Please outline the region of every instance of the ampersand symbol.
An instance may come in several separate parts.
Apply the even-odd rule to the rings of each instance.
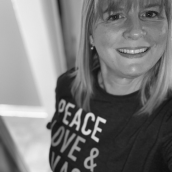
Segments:
[[[97,148],[93,148],[90,153],[90,156],[89,157],[85,159],[84,164],[85,168],[91,170],[89,171],[94,172],[94,168],[98,165],[95,163],[94,164],[94,160],[99,154],[99,150]]]

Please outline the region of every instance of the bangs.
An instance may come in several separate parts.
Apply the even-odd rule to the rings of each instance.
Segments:
[[[166,12],[170,10],[166,10],[172,7],[171,6],[170,0],[95,0],[95,16],[97,20],[99,18],[103,19],[103,14],[107,12],[107,13],[116,12],[114,11],[119,11],[121,8],[128,12],[132,7],[133,6],[137,6],[135,5],[139,4],[140,8],[152,6],[156,5],[160,7],[160,10],[167,9],[165,10]],[[136,2],[139,1],[139,3]]]

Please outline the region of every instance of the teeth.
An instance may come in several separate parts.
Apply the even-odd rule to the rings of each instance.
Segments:
[[[123,49],[119,49],[120,52],[127,54],[137,54],[145,52],[147,49],[148,48],[144,48],[135,50]]]

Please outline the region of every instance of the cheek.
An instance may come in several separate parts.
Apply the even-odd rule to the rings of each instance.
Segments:
[[[165,22],[159,24],[155,24],[146,28],[147,32],[148,33],[146,38],[147,40],[150,44],[151,45],[157,45],[155,46],[161,45],[165,45],[167,40],[168,32],[168,24]]]
[[[95,47],[96,46],[97,46],[97,49],[100,45],[103,49],[103,47],[106,48],[110,48],[115,47],[115,43],[118,42],[119,29],[116,28],[112,26],[111,27],[107,27],[106,24],[101,24],[103,25],[99,25],[95,30],[94,33],[93,37],[94,36]]]
[[[99,48],[97,49],[102,48],[103,48],[103,50],[104,52],[104,49],[108,49],[108,48],[113,46],[114,42],[112,37],[110,36],[111,34],[106,32],[105,33],[99,34],[98,33],[95,39],[95,44],[96,48]]]

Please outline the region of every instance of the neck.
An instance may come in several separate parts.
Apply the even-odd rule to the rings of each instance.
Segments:
[[[134,92],[140,89],[142,78],[143,77],[131,78],[126,78],[115,76],[115,75],[108,72],[104,72],[100,71],[98,75],[98,80],[100,87],[101,87],[109,93],[115,95],[126,95]]]

